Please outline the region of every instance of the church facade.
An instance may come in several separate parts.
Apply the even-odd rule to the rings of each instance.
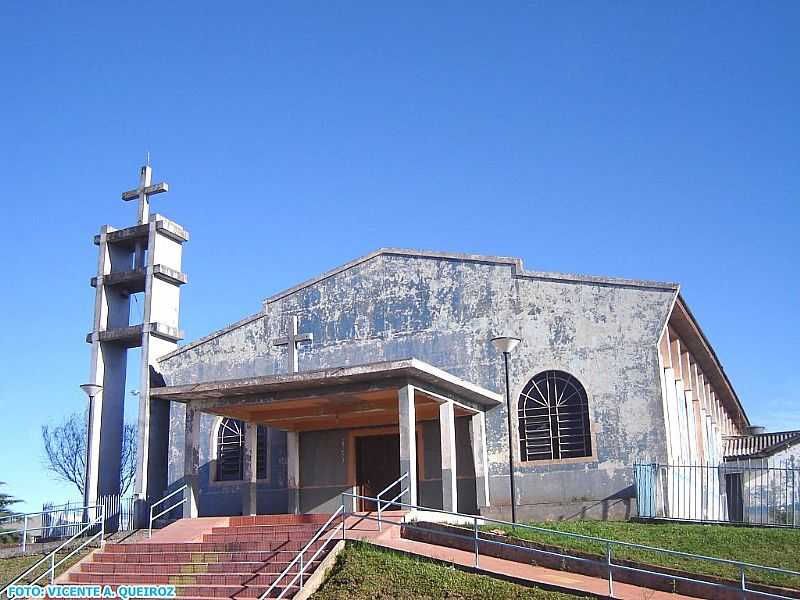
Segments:
[[[519,259],[470,255],[382,249],[266,299],[258,312],[160,357],[150,369],[150,408],[140,426],[157,433],[147,436],[148,498],[188,484],[187,516],[292,512],[333,512],[346,492],[354,510],[374,508],[366,501],[402,476],[406,477],[387,494],[421,506],[506,517],[510,514],[509,458],[513,464],[519,518],[624,518],[635,514],[633,463],[640,460],[716,464],[722,460],[724,438],[747,433],[750,423],[718,359],[675,284],[527,271]],[[511,335],[523,340],[508,358],[512,445],[508,441],[504,362],[491,340],[498,335]]]

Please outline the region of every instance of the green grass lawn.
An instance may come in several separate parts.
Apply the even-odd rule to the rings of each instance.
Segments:
[[[0,559],[0,588],[2,588],[17,576],[42,559],[46,555],[40,554],[11,558],[6,558]],[[56,569],[56,575],[59,575],[88,553],[89,549],[84,549],[69,559],[62,565]],[[26,577],[24,582],[29,582],[34,578],[42,573],[47,569],[48,565],[43,565],[38,568],[28,577]],[[43,585],[50,582],[45,576],[39,583]],[[65,553],[58,556],[56,562],[68,554]]]
[[[671,524],[654,524],[629,522],[577,521],[532,523],[530,524],[551,529],[658,547],[685,552],[800,571],[800,530],[740,527],[715,525]],[[665,555],[643,550],[614,547],[614,557],[641,561],[651,564],[682,569],[697,573],[723,576],[738,580],[739,574],[736,569],[722,564],[709,563],[692,559]],[[517,528],[516,537],[603,555],[606,547],[600,544]],[[746,573],[748,580],[800,588],[800,577],[789,577],[749,568]],[[502,529],[509,533],[511,528],[488,525],[485,530]]]
[[[370,600],[377,599],[410,600],[414,599],[503,600],[571,600],[579,597],[518,585],[487,577],[464,572],[425,559],[406,556],[363,543],[350,542],[337,559],[336,564],[329,576],[320,588],[313,596],[313,600]]]

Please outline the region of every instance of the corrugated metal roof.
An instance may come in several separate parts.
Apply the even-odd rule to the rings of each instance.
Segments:
[[[752,457],[762,457],[771,455],[789,446],[800,443],[800,431],[785,431],[743,436],[733,436],[724,438],[724,457],[729,458]]]

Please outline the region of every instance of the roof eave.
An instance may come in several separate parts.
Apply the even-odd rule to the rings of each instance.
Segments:
[[[708,353],[721,376],[729,396],[734,402],[736,407],[743,419],[745,427],[751,425],[749,418],[722,364],[713,347],[700,326],[697,320],[690,309],[683,295],[679,291],[675,304],[675,308],[679,308],[684,311],[688,320],[701,342],[704,350]]]

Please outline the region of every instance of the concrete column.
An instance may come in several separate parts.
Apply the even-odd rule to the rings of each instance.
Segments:
[[[476,487],[476,498],[478,508],[486,507],[490,507],[488,469],[488,458],[486,440],[485,413],[479,412],[471,416],[470,429],[475,469]]]
[[[98,395],[89,400],[88,423],[88,439],[84,494],[84,502],[86,506],[93,505],[96,503],[98,496],[98,491],[100,456],[100,438],[102,411],[102,390]]]
[[[158,264],[180,271],[182,244],[167,237],[158,231],[156,221],[149,221],[149,231],[146,249],[146,272],[143,305],[143,329],[139,370],[139,412],[137,428],[137,465],[134,489],[137,496],[151,500],[161,495],[168,484],[168,454],[169,440],[168,436],[169,410],[168,403],[150,399],[151,380],[158,370],[158,358],[171,352],[177,348],[175,340],[166,340],[151,333],[151,322],[157,322],[178,330],[180,286],[154,277],[154,267]],[[144,214],[146,223],[149,215]]]
[[[186,404],[185,423],[184,481],[187,486],[185,491],[184,518],[198,518],[199,481],[198,477],[199,463],[200,412],[195,409],[190,402]]]
[[[402,502],[417,505],[417,470],[416,437],[415,396],[414,386],[406,385],[398,391],[399,411],[400,457],[400,474],[408,473],[408,477],[404,485],[409,490],[402,496]]]
[[[245,431],[243,461],[243,476],[244,484],[242,488],[242,515],[248,516],[257,514],[257,434],[258,424],[245,421]]]
[[[442,488],[443,510],[457,513],[457,492],[455,431],[454,410],[454,405],[452,401],[447,401],[439,405],[440,438],[441,456]]]
[[[109,225],[100,229],[95,298],[95,307],[91,340],[90,383],[102,385],[102,392],[96,396],[90,410],[85,488],[84,495],[85,505],[94,505],[101,496],[119,494],[120,488],[119,474],[122,450],[123,412],[126,383],[127,350],[119,344],[99,342],[100,332],[129,325],[130,297],[114,287],[105,285],[105,277],[119,265],[124,265],[129,258],[129,252],[108,242]],[[108,523],[110,532],[116,530],[112,524]]]
[[[299,433],[290,431],[287,434],[287,476],[288,498],[288,512],[291,514],[300,514],[300,467],[299,444]]]

